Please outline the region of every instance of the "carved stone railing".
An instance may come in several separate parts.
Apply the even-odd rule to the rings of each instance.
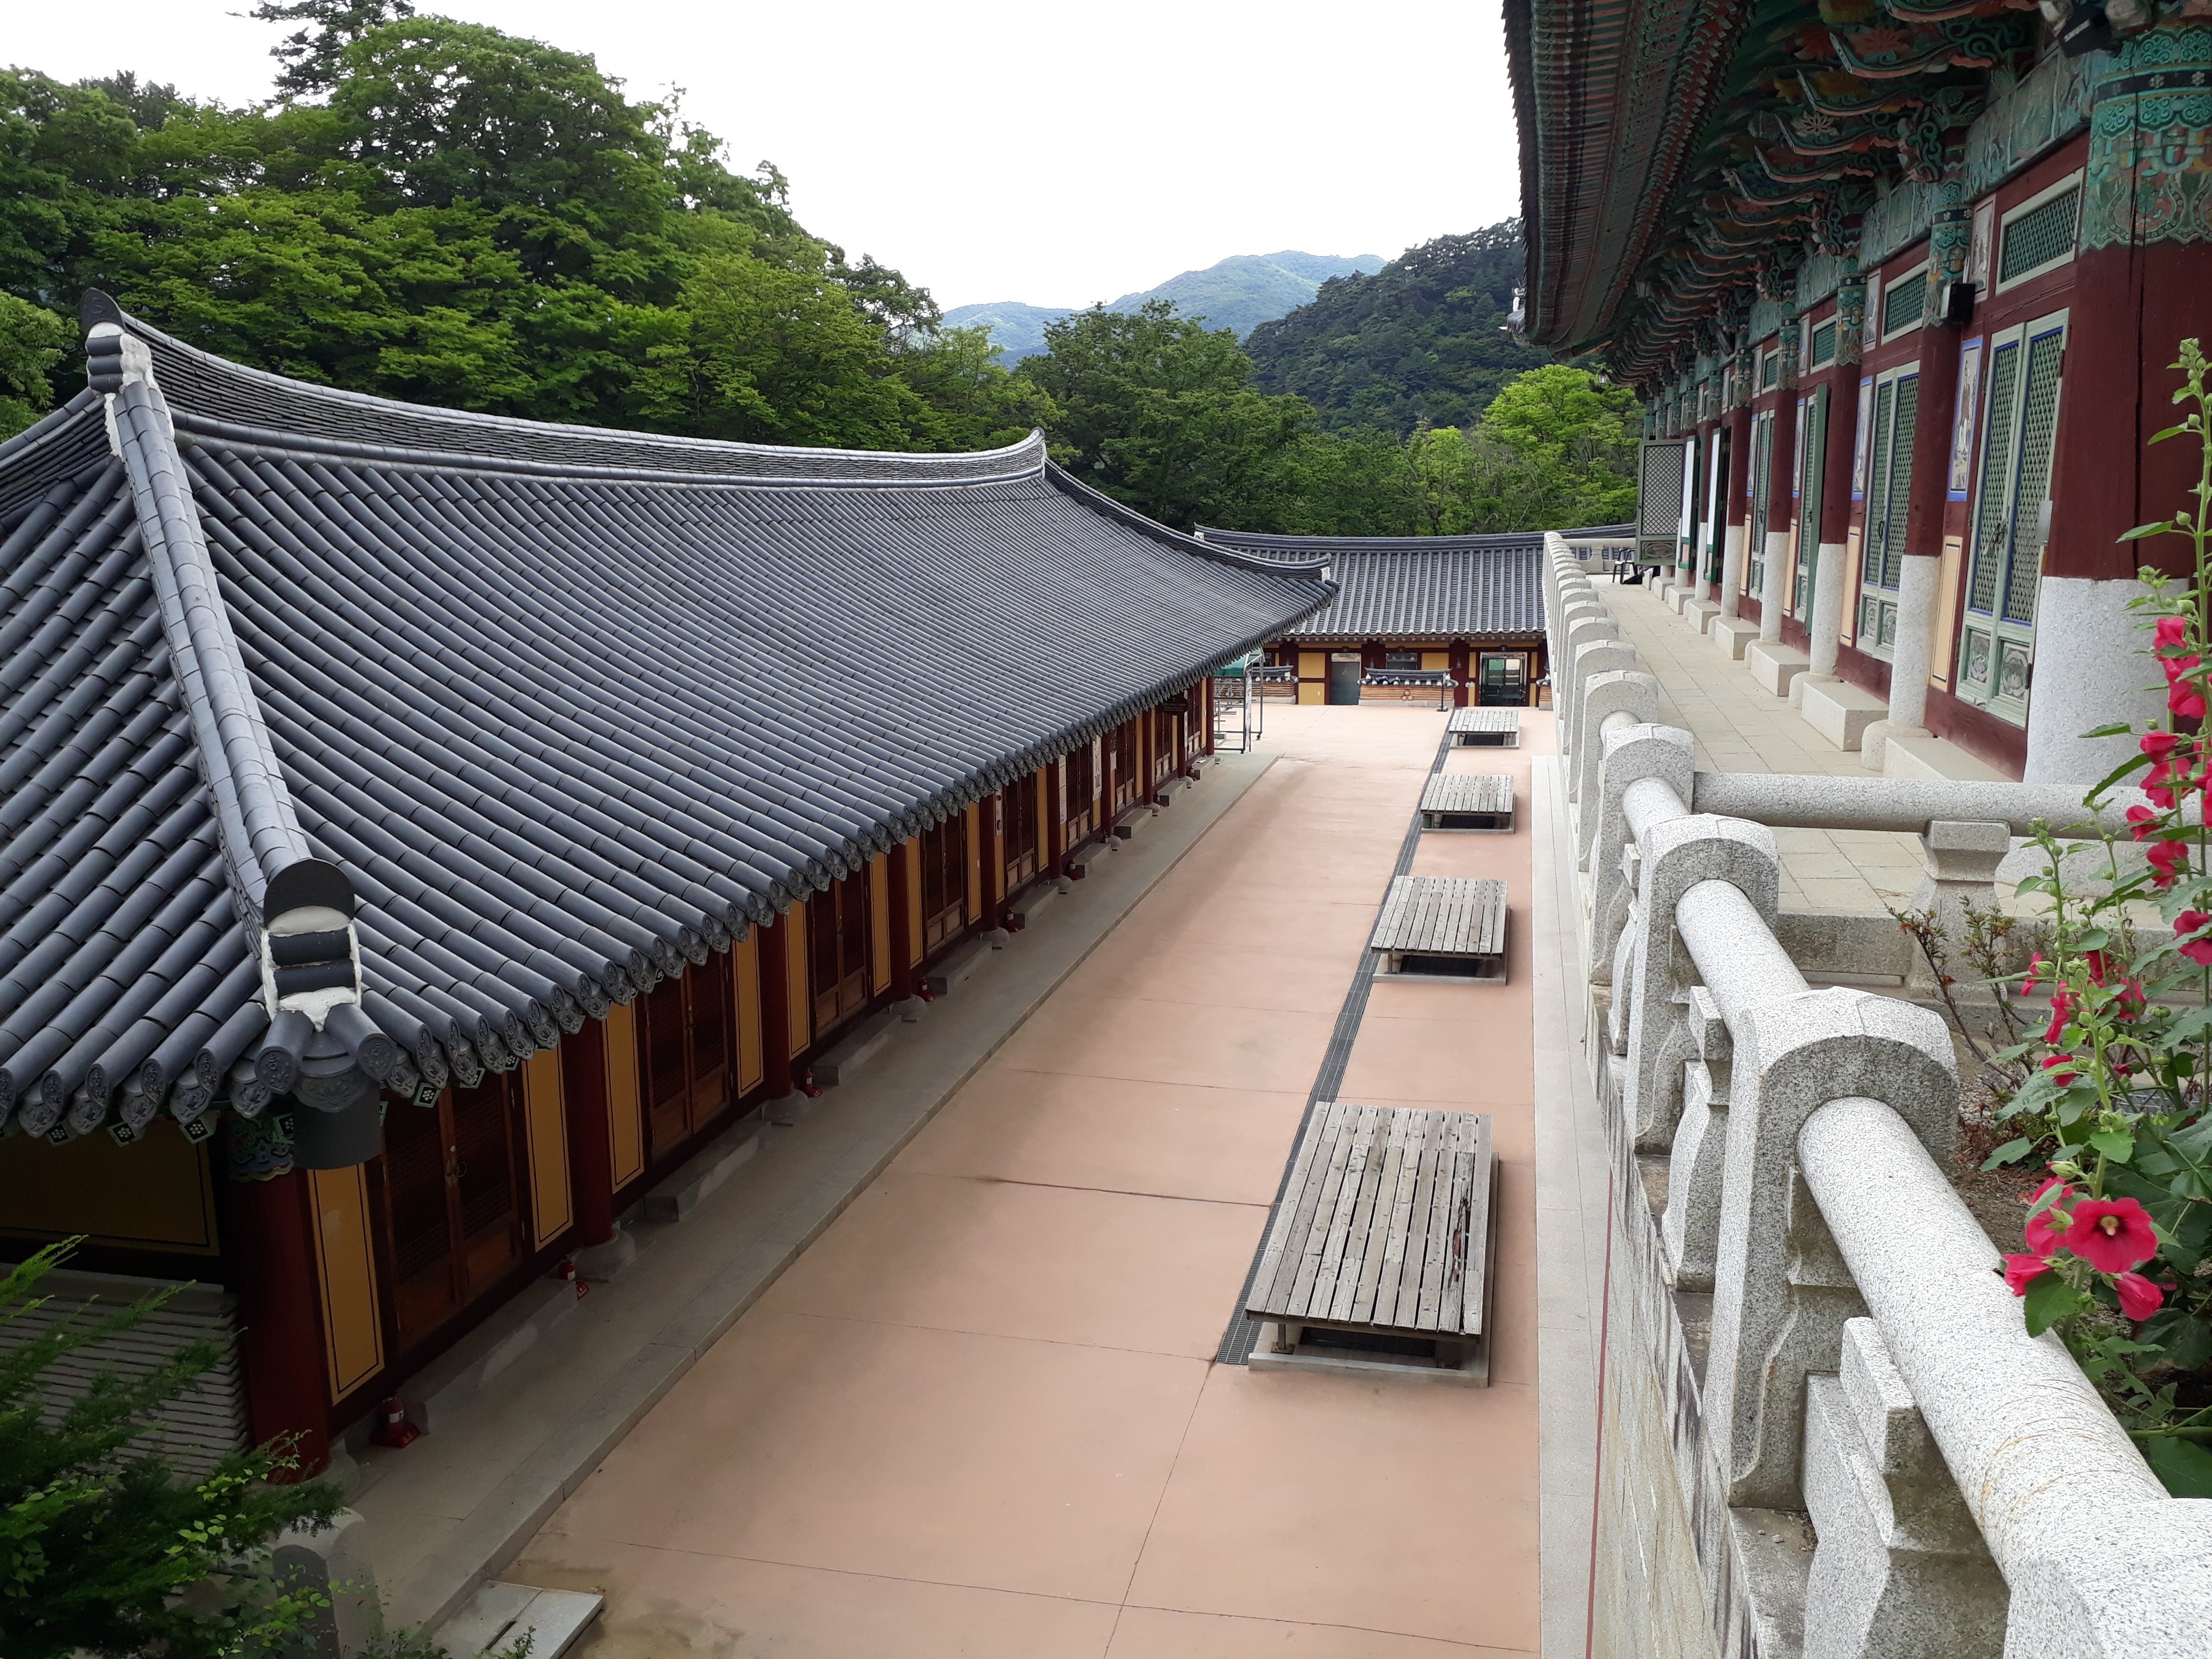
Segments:
[[[1784,915],[1773,824],[1911,830],[1922,836],[1936,905],[1989,890],[1998,863],[2033,823],[2087,823],[2077,794],[2008,785],[1698,774],[1691,734],[1658,722],[1658,686],[1621,641],[1596,587],[1556,542],[1547,571],[1559,737],[1579,865],[1594,1082],[1612,1146],[1615,1192],[1597,1587],[1597,1653],[1976,1659],[2212,1653],[2212,1501],[2170,1498],[2054,1334],[2030,1339],[1992,1244],[1948,1182],[1960,1097],[1952,1042],[1942,1018],[1911,999],[1911,964],[1890,944],[1897,992],[1808,983],[1853,950],[1869,961],[1889,919]],[[1657,1577],[1668,1560],[1694,1565],[1696,1595]]]

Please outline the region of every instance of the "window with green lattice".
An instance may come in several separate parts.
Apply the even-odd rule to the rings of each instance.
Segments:
[[[1802,405],[1798,441],[1800,489],[1798,499],[1796,570],[1791,611],[1801,618],[1809,617],[1819,556],[1820,529],[1824,486],[1826,432],[1828,412],[1828,388],[1821,386]]]
[[[1928,274],[1924,267],[1891,283],[1885,291],[1882,331],[1885,338],[1915,326],[1923,320],[1927,296]]]
[[[1814,329],[1811,337],[1808,362],[1810,367],[1818,368],[1830,363],[1834,357],[1836,346],[1837,322],[1832,319]]]
[[[2008,216],[2003,227],[1998,261],[1997,284],[2000,289],[2065,262],[2073,255],[2081,195],[2080,181],[2076,178],[2045,198]]]
[[[2041,562],[2044,516],[2049,489],[2065,332],[2065,316],[2062,313],[2002,332],[1992,339],[1981,460],[1972,518],[1972,535],[1966,606],[1958,650],[1956,690],[1966,699],[2013,720],[2024,720]]]
[[[1897,623],[1896,592],[1901,577],[1917,417],[1917,366],[1892,372],[1877,381],[1861,561],[1861,593],[1855,628],[1856,647],[1886,658],[1893,648]]]
[[[1765,563],[1766,530],[1772,489],[1774,414],[1771,410],[1759,415],[1753,423],[1751,480],[1753,493],[1746,537],[1746,592],[1754,598],[1763,598]]]
[[[1760,386],[1762,390],[1771,390],[1778,385],[1780,362],[1780,353],[1778,349],[1766,352],[1762,357],[1760,371]]]

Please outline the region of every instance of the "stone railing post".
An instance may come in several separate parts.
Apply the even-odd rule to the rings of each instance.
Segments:
[[[1593,800],[1596,796],[1598,774],[1604,757],[1606,735],[1611,729],[1655,723],[1658,717],[1660,690],[1657,679],[1636,665],[1595,672],[1582,683],[1579,725],[1581,742],[1571,763],[1571,800],[1579,803]],[[1586,813],[1577,829],[1578,867],[1583,866],[1590,843],[1591,817]]]
[[[1908,909],[1931,913],[1947,938],[1962,942],[1966,925],[1966,906],[1969,901],[1986,910],[1996,904],[1995,883],[1997,867],[2012,848],[2011,829],[2005,822],[1929,821],[1921,839],[1925,862],[1925,877],[1907,903]],[[1936,974],[1925,954],[1915,947],[1907,982],[1919,988],[1935,985]]]
[[[1854,1317],[1844,1324],[1839,1372],[1808,1378],[1803,1499],[1818,1537],[1806,1597],[1804,1659],[2001,1659],[2008,1594],[1972,1516],[1873,1318]]]
[[[1668,1148],[1680,1108],[1684,1063],[1692,1057],[1684,1012],[1692,974],[1678,950],[1676,907],[1685,894],[1703,882],[1721,881],[1741,888],[1759,921],[1771,929],[1778,915],[1779,861],[1772,833],[1762,825],[1693,814],[1656,823],[1638,835],[1638,892],[1624,932],[1628,981],[1615,986],[1614,1009],[1626,1042],[1620,1106],[1638,1151],[1656,1152]]]
[[[1726,1163],[1714,1274],[1713,1326],[1706,1376],[1705,1413],[1731,1504],[1794,1509],[1801,1494],[1806,1376],[1837,1369],[1842,1321],[1864,1311],[1797,1170],[1797,1134],[1809,1116],[1839,1096],[1865,1097],[1887,1103],[1941,1164],[1951,1155],[1959,1092],[1951,1043],[1943,1021],[1929,1009],[1850,988],[1812,989],[1746,1006],[1732,1006],[1724,963],[1708,963],[1692,942],[1692,953],[1728,1018],[1733,1048]]]
[[[1725,1022],[1709,988],[1696,985],[1689,993],[1686,1023],[1695,1059],[1686,1065],[1683,1110],[1670,1150],[1667,1206],[1662,1217],[1661,1245],[1675,1289],[1695,1291],[1711,1290],[1725,1161],[1726,1124],[1732,1050]]]
[[[1594,982],[1612,982],[1613,957],[1638,883],[1629,864],[1637,856],[1626,806],[1626,794],[1633,785],[1648,779],[1664,787],[1660,801],[1670,800],[1678,815],[1686,816],[1694,772],[1694,744],[1691,734],[1678,728],[1648,724],[1607,732],[1602,744],[1596,799],[1583,802],[1581,829],[1595,825],[1587,860],[1593,884],[1589,963]]]

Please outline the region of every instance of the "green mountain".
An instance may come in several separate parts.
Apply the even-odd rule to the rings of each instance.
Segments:
[[[1184,316],[1205,317],[1214,328],[1230,327],[1242,338],[1257,325],[1312,301],[1328,280],[1381,270],[1385,262],[1376,254],[1345,258],[1285,251],[1271,254],[1231,256],[1205,270],[1185,271],[1150,289],[1122,295],[1107,307],[1115,312],[1133,312],[1152,298],[1172,301]],[[975,303],[947,310],[945,323],[957,326],[987,325],[1007,366],[1044,350],[1043,325],[1078,308],[1037,307],[1018,301]]]
[[[1518,219],[1466,234],[1440,237],[1408,251],[1373,275],[1337,276],[1325,283],[1311,302],[1254,328],[1245,343],[1261,390],[1302,395],[1316,406],[1327,428],[1375,428],[1404,435],[1420,423],[1466,428],[1474,422],[1505,380],[1553,361],[1547,351],[1517,343],[1504,330],[1526,261]]]

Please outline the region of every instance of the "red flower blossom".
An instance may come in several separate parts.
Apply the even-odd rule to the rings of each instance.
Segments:
[[[2157,1248],[2156,1233],[2146,1210],[2132,1197],[2116,1200],[2087,1200],[2073,1206],[2071,1224],[2063,1240],[2069,1250],[2100,1271],[2117,1274],[2134,1267],[2154,1255]]]
[[[2072,1070],[2057,1070],[2063,1066],[2069,1066],[2073,1064],[2072,1056],[2060,1054],[2046,1056],[2042,1064],[2043,1069],[2053,1072],[2056,1083],[2062,1086],[2069,1085],[2077,1079],[2078,1073]]]
[[[2051,1264],[2039,1256],[2025,1255],[2008,1255],[2004,1257],[2004,1276],[2008,1286],[2016,1297],[2024,1297],[2031,1282],[2051,1270]]]
[[[2201,965],[2212,966],[2212,939],[2191,939],[2188,937],[2212,922],[2212,914],[2191,909],[2182,912],[2175,920],[2174,929],[2177,939],[2183,940],[2179,948],[2181,954]]]
[[[2131,828],[2132,837],[2139,842],[2159,831],[2160,816],[2147,807],[2138,805],[2127,808],[2125,817]]]
[[[2186,619],[2181,617],[2169,616],[2159,619],[2154,627],[2154,643],[2156,647],[2160,648],[2182,646],[2186,641]]]
[[[2192,682],[2173,678],[2170,684],[2168,702],[2170,711],[2179,717],[2203,720],[2206,710],[2206,702],[2202,689]],[[2194,669],[2201,659],[2191,658],[2185,659],[2188,667]],[[2169,665],[2170,676],[2173,665]]]
[[[2029,1218],[2025,1225],[2026,1241],[2037,1258],[2048,1258],[2060,1247],[2069,1219],[2064,1210],[2073,1196],[2069,1188],[2057,1176],[2047,1178],[2028,1198],[2031,1205],[2055,1187],[2059,1191],[2050,1205]]]
[[[2117,1275],[2114,1284],[2123,1314],[2129,1321],[2139,1322],[2149,1317],[2163,1305],[2163,1291],[2154,1283],[2132,1271]]]
[[[2164,762],[2171,757],[2180,740],[2179,733],[2164,731],[2152,731],[2143,734],[2139,740],[2139,748],[2142,753],[2156,762]]]
[[[2185,842],[2175,840],[2161,840],[2152,844],[2146,855],[2154,872],[2153,878],[2154,886],[2162,889],[2171,885],[2185,866],[2188,855],[2188,848]]]
[[[2028,971],[2021,989],[2021,995],[2032,994],[2038,982],[2046,959],[2039,950],[2032,956]]]
[[[2056,1044],[2059,1040],[2072,1011],[2074,1000],[2069,988],[2062,984],[2051,998],[2051,1016],[2042,1040],[2046,1043]]]

